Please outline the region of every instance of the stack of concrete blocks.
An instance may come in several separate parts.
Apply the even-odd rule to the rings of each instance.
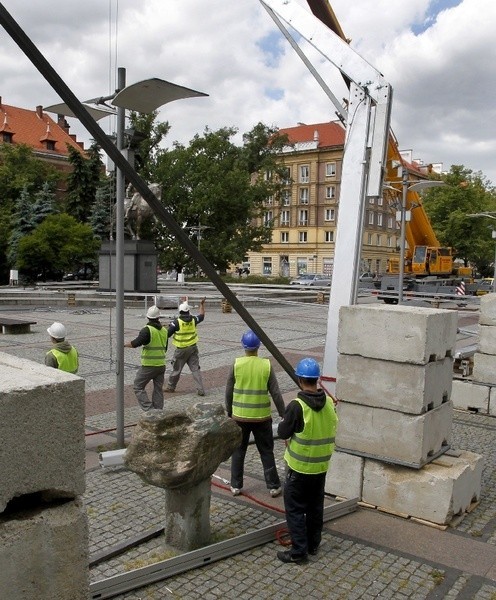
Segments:
[[[482,414],[496,415],[496,294],[488,294],[481,297],[479,325],[479,341],[478,348],[473,357],[473,371],[470,378],[455,378],[453,382],[452,399],[454,407],[461,410],[472,410]]]
[[[336,450],[332,457],[326,484],[326,492],[340,497],[355,498],[386,511],[442,525],[449,523],[453,516],[465,512],[480,495],[482,460],[480,456],[467,452],[445,452],[450,448],[453,406],[450,400],[452,376],[453,350],[456,341],[457,314],[452,311],[400,306],[355,306],[341,307],[340,312],[336,395],[339,400],[337,409],[339,422],[336,438]]]
[[[0,597],[11,600],[87,600],[89,595],[88,544],[86,511],[81,498],[85,487],[84,465],[85,455],[84,432],[84,381],[76,376],[0,352]]]

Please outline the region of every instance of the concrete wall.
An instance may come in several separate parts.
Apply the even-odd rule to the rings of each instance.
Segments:
[[[84,381],[76,376],[32,362],[0,353],[0,471],[1,475],[0,496],[0,596],[13,600],[77,600],[87,598],[89,593],[87,522],[86,512],[80,499],[85,487],[84,470]]]

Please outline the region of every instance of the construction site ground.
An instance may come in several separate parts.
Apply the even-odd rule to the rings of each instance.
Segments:
[[[445,530],[360,505],[356,511],[325,523],[321,550],[304,565],[282,564],[275,556],[287,539],[283,533],[271,542],[115,597],[129,600],[174,598],[191,599],[319,599],[350,600],[361,598],[496,600],[496,419],[486,415],[455,411],[452,447],[484,455],[481,501]],[[86,490],[84,498],[89,521],[89,552],[91,560],[161,524],[164,519],[164,491],[147,484],[122,466],[100,467],[99,453],[116,448],[115,310],[102,302],[84,306],[3,304],[0,314],[36,322],[29,334],[0,334],[0,351],[42,363],[50,346],[46,329],[55,320],[67,325],[69,340],[80,352],[80,375],[86,383]],[[272,499],[265,488],[261,465],[256,449],[250,445],[246,463],[246,477],[242,495],[234,498],[229,491],[229,461],[221,465],[212,480],[211,518],[212,542],[226,540],[285,520],[283,498]],[[165,394],[166,406],[185,407],[200,401],[223,403],[226,377],[235,357],[240,355],[240,337],[247,327],[235,311],[223,313],[218,297],[207,293],[206,320],[199,326],[201,366],[206,390],[205,398],[198,398],[190,373],[186,367],[175,393]],[[250,312],[292,365],[304,356],[323,357],[328,306],[282,299],[265,302],[261,299],[250,303]],[[93,583],[179,554],[165,546],[162,537],[158,536],[94,565],[89,572]],[[132,382],[139,363],[139,350],[125,349],[125,436],[128,441],[141,414],[132,389]],[[467,331],[476,331],[478,313],[476,304],[469,310],[459,310],[460,333],[457,346],[474,342]],[[125,308],[125,340],[133,339],[146,321],[143,307]],[[295,397],[295,384],[274,360],[273,364],[286,402]],[[283,441],[275,440],[275,453],[280,476],[284,478]],[[176,314],[174,309],[162,310],[164,323]],[[198,305],[194,295],[189,295],[190,305]],[[458,309],[447,304],[441,308]]]

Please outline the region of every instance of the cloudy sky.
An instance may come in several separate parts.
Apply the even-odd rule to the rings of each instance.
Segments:
[[[128,84],[154,76],[208,93],[210,97],[176,101],[161,108],[160,119],[171,123],[168,144],[176,140],[186,144],[197,132],[232,125],[243,134],[259,121],[281,127],[335,120],[335,109],[257,0],[43,0],[3,0],[3,6],[30,37],[68,85],[81,100],[109,94],[116,89],[116,67],[126,67]],[[429,163],[442,163],[445,171],[453,164],[463,164],[474,171],[481,171],[496,185],[496,2],[492,0],[353,0],[331,0],[331,4],[353,49],[381,72],[394,89],[392,125],[401,149],[412,149],[414,157]],[[0,92],[3,103],[33,109],[60,101],[57,96],[1,27],[0,46],[2,81]],[[320,72],[338,98],[348,95],[333,67],[317,57]],[[89,138],[74,119],[70,119],[72,132],[85,141]],[[109,133],[115,126],[110,118],[99,122]],[[290,0],[305,6],[305,0]]]

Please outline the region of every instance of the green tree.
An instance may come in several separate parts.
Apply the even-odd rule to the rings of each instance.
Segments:
[[[149,183],[154,183],[153,179],[159,156],[165,151],[160,145],[170,130],[170,126],[168,122],[157,122],[157,112],[146,114],[132,111],[129,117],[130,127],[127,131],[132,135],[128,138],[128,142],[135,155],[135,170]]]
[[[41,188],[44,182],[54,183],[60,178],[60,174],[49,164],[36,158],[29,146],[21,144],[0,144],[0,282],[7,282],[10,264],[8,257],[9,242],[12,235],[12,229],[15,224],[13,214],[16,209],[16,205],[21,192],[25,187],[29,192]]]
[[[95,238],[89,225],[80,223],[72,216],[63,213],[49,216],[30,234],[24,237],[19,241],[18,252],[18,265],[22,275],[30,279],[36,279],[40,274],[43,279],[60,276],[64,272],[69,271],[82,264],[95,262],[100,242]]]
[[[45,182],[42,187],[34,196],[34,201],[32,209],[33,215],[33,225],[38,225],[47,217],[52,214],[55,214],[59,212],[58,208],[56,204],[55,193],[54,193],[51,185],[47,182]]]
[[[231,263],[242,261],[248,250],[258,250],[271,239],[271,222],[257,226],[256,219],[263,216],[264,204],[268,197],[277,195],[280,185],[278,178],[259,176],[257,172],[272,173],[277,171],[276,156],[282,142],[278,142],[271,128],[258,124],[255,129],[244,136],[244,147],[236,146],[232,140],[238,131],[234,128],[223,128],[213,132],[207,128],[202,136],[196,135],[187,147],[176,143],[173,149],[159,156],[155,180],[162,184],[162,203],[189,235],[212,265],[222,273]],[[159,225],[155,241],[160,253],[161,265],[167,268],[195,270],[196,266],[185,254],[184,250],[167,230],[165,226]]]
[[[110,230],[112,218],[112,214],[115,201],[115,179],[112,177],[106,177],[100,184],[96,192],[96,198],[92,210],[89,221],[95,236],[101,240],[110,238]]]
[[[453,247],[454,257],[462,260],[466,266],[471,264],[482,274],[488,273],[494,256],[494,242],[491,237],[492,224],[489,219],[472,218],[467,215],[473,214],[496,211],[496,194],[494,188],[481,172],[475,172],[461,165],[453,165],[448,174],[441,176],[447,186],[427,189],[422,196],[425,209],[441,244]]]
[[[81,222],[87,222],[91,213],[102,174],[102,163],[97,144],[93,144],[88,152],[87,158],[78,150],[73,147],[68,145],[69,159],[72,169],[68,177],[68,185],[66,203],[65,208],[67,213],[71,215]]]
[[[10,266],[16,267],[18,247],[20,239],[31,232],[35,225],[35,214],[33,208],[33,201],[29,193],[27,186],[22,189],[17,201],[12,220],[14,224],[11,231],[10,240],[7,254]]]

